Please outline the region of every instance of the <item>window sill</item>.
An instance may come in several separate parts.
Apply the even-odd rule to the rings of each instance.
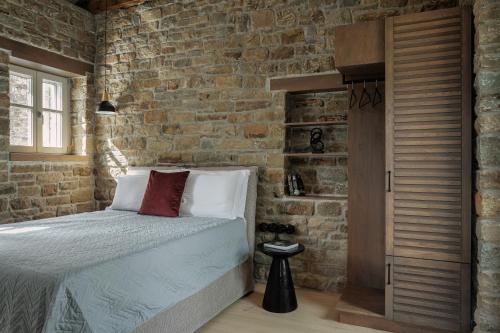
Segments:
[[[82,155],[60,154],[38,153],[30,153],[10,152],[10,161],[45,161],[68,162],[70,161],[75,162],[86,162],[90,160],[90,157],[87,155]]]

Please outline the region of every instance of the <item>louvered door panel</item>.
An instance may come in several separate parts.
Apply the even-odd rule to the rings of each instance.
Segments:
[[[392,272],[392,288],[393,300],[392,309],[393,320],[428,327],[457,331],[468,331],[468,316],[469,288],[462,288],[469,285],[470,266],[466,264],[428,260],[394,257]]]
[[[471,57],[464,53],[466,43],[470,43],[467,32],[470,28],[463,19],[464,13],[457,8],[391,18],[387,20],[386,52],[387,122],[387,166],[392,190],[387,196],[387,255],[461,262],[467,263],[470,259],[470,165],[470,107],[470,77],[466,72],[471,69],[467,64]]]

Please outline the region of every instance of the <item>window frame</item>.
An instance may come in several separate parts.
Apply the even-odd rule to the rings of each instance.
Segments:
[[[9,82],[10,80],[10,72],[31,76],[33,85],[32,90],[32,107],[27,106],[10,102],[10,106],[14,106],[26,108],[31,108],[32,112],[32,128],[33,146],[20,146],[10,145],[10,152],[40,153],[61,154],[65,154],[69,153],[70,141],[70,118],[69,79],[67,78],[11,64],[9,67]],[[60,112],[62,116],[62,148],[52,147],[43,147],[43,111],[45,110],[54,112],[58,111],[43,108],[43,80],[48,80],[61,83],[62,89],[62,107]]]

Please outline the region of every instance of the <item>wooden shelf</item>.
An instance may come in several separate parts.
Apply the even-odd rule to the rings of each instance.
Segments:
[[[347,199],[347,195],[319,195],[307,194],[304,196],[295,196],[287,195],[283,196],[287,199],[296,200],[345,200]]]
[[[284,155],[288,157],[307,158],[332,158],[343,157],[347,157],[348,155],[349,154],[343,152],[341,153],[284,153]]]
[[[311,74],[298,76],[277,78],[270,78],[270,91],[280,90],[284,90],[291,93],[305,93],[310,92],[333,91],[343,91],[347,90],[346,86],[343,81],[343,76],[339,73],[330,73],[326,74]]]
[[[287,127],[297,127],[316,126],[322,126],[341,125],[347,125],[347,121],[345,120],[341,120],[343,121],[323,121],[303,122],[291,122],[283,124]]]

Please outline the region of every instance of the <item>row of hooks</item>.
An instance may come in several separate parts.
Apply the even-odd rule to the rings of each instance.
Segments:
[[[361,109],[367,105],[371,104],[373,108],[374,107],[382,102],[382,96],[378,88],[378,80],[375,80],[375,89],[373,94],[373,98],[368,92],[366,88],[366,81],[363,81],[363,89],[357,106]],[[355,85],[353,81],[351,81],[351,92],[349,100],[349,108],[353,108],[358,100],[357,96],[355,92]]]

